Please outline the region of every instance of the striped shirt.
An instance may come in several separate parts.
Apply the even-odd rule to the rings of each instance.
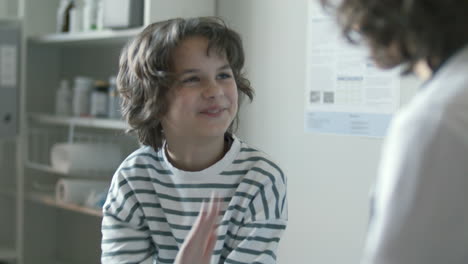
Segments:
[[[246,263],[276,263],[276,253],[279,241],[287,223],[286,179],[281,169],[262,152],[252,148],[233,136],[234,139],[230,149],[220,161],[202,171],[190,172],[180,170],[172,166],[162,149],[155,151],[152,147],[144,146],[133,153],[123,162],[114,175],[107,199],[103,208],[102,235],[102,263],[173,263],[181,245],[188,234],[198,215],[202,202],[208,199],[214,190],[222,200],[218,231],[218,237],[210,264],[227,263],[239,264]]]

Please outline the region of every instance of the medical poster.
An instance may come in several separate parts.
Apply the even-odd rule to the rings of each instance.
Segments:
[[[366,47],[349,44],[342,36],[333,17],[324,12],[318,1],[309,1],[307,60],[307,76],[305,92],[305,131],[330,134],[339,134],[372,137],[384,137],[393,114],[399,105],[400,92],[400,81],[399,70],[383,71],[377,68],[370,58]]]

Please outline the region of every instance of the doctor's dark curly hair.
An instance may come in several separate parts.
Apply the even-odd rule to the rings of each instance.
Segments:
[[[185,39],[192,36],[199,36],[206,37],[209,42],[208,51],[212,49],[220,54],[225,55],[232,69],[239,93],[239,104],[246,95],[251,101],[253,97],[253,91],[248,80],[244,76],[243,72],[244,62],[244,52],[241,39],[238,33],[228,28],[221,19],[214,17],[199,17],[186,19],[178,18],[155,23],[148,26],[137,36],[125,46],[120,56],[119,71],[117,78],[117,85],[122,101],[121,107],[123,116],[129,125],[128,133],[135,132],[141,144],[151,146],[156,150],[161,147],[164,139],[161,123],[161,119],[168,111],[168,92],[174,80],[170,67],[172,55],[177,46]],[[227,132],[234,132],[238,122],[237,115]]]
[[[468,0],[338,0],[339,5],[335,6],[336,0],[321,0],[322,4],[329,10],[336,11],[338,22],[342,28],[344,36],[352,42],[357,31],[369,45],[373,56],[377,63],[387,69],[402,64],[408,64],[407,72],[411,71],[415,63],[422,59],[427,61],[432,70],[436,69],[449,57],[468,43]]]

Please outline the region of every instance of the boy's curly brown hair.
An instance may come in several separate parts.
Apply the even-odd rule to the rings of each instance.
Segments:
[[[168,92],[175,78],[170,70],[170,64],[173,52],[178,45],[189,36],[202,36],[209,40],[208,50],[213,49],[221,54],[225,55],[232,69],[239,93],[239,105],[245,95],[252,101],[254,93],[249,81],[245,77],[243,72],[244,62],[244,52],[241,39],[238,33],[227,27],[221,19],[216,17],[201,17],[187,19],[177,18],[151,24],[125,46],[120,56],[119,71],[117,78],[117,86],[122,99],[121,108],[123,117],[131,127],[126,132],[136,134],[141,144],[151,146],[156,150],[162,146],[164,136],[161,124],[161,119],[168,111]],[[227,130],[232,133],[237,127],[238,115]]]

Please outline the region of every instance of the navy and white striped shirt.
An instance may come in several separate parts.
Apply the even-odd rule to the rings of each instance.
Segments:
[[[156,152],[152,147],[145,146],[137,150],[124,161],[115,173],[107,199],[103,209],[104,216],[102,224],[102,263],[173,263],[179,248],[188,234],[198,215],[202,202],[210,198],[212,191],[216,192],[223,201],[219,220],[218,237],[211,263],[250,263],[276,263],[276,253],[278,244],[287,224],[286,178],[280,168],[264,153],[250,147],[235,136],[230,149],[221,160],[208,168],[197,172],[188,172],[177,169],[168,161],[162,148]]]

